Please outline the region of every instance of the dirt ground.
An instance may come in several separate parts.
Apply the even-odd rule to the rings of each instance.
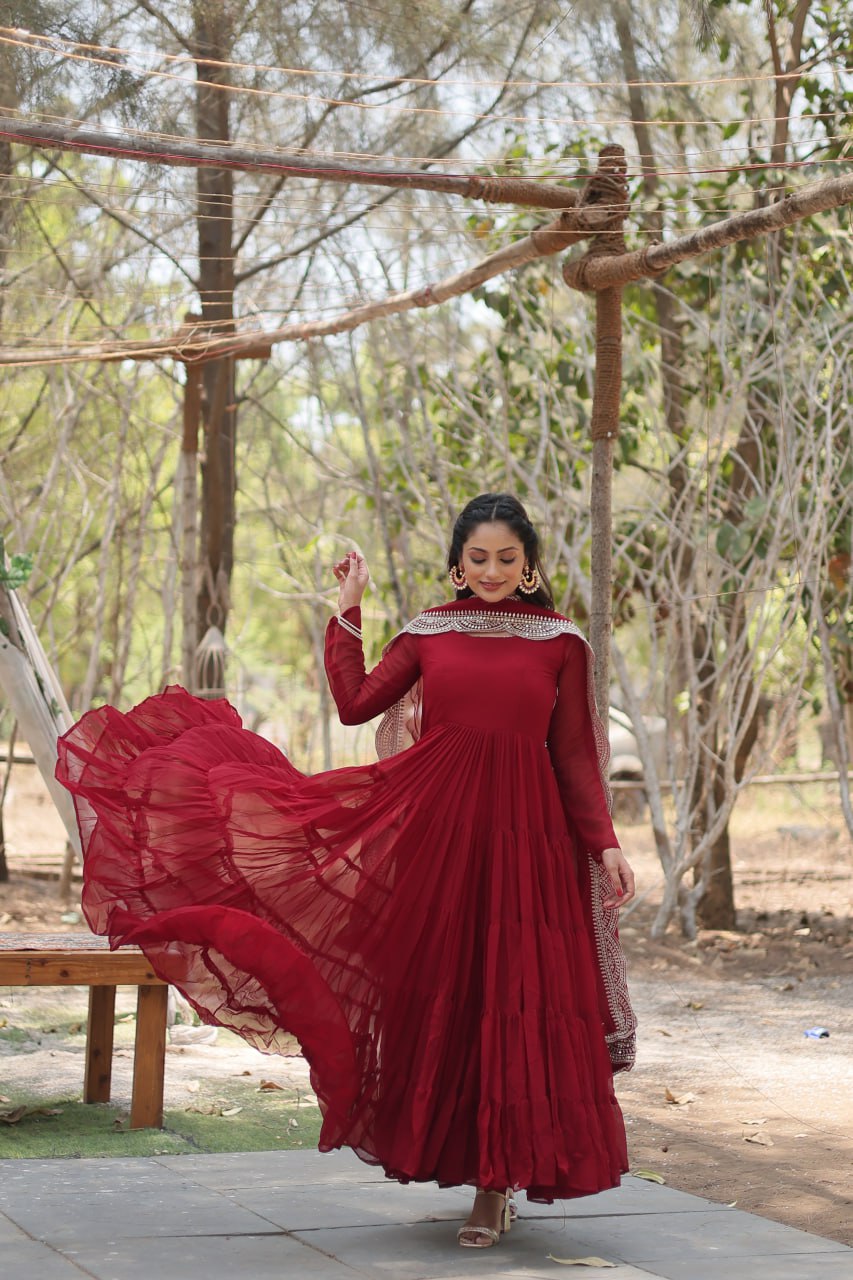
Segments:
[[[660,872],[649,828],[643,822],[621,826],[622,841],[648,897],[622,922],[632,988],[641,1026],[637,1068],[616,1082],[627,1121],[632,1170],[659,1173],[669,1185],[853,1245],[853,849],[830,787],[789,785],[750,793],[740,805],[733,824],[733,858],[738,908],[737,933],[704,932],[687,944],[673,927],[661,942],[650,939],[650,927],[660,895]],[[0,887],[0,929],[56,932],[84,927],[61,917],[71,905],[58,902],[55,882],[24,874],[38,863],[37,854],[61,848],[61,832],[36,783],[19,784],[7,832],[12,882]],[[304,1064],[297,1058],[272,1063],[228,1037],[211,1046],[168,1050],[166,1100],[184,1098],[203,1080],[232,1078],[248,1072],[305,1088]],[[17,1055],[0,1044],[0,1080],[19,1069],[45,1091],[80,1093],[80,1054],[59,1053],[48,1035],[36,1054]],[[0,1015],[43,993],[0,991]],[[115,1092],[130,1091],[130,1052],[116,1066]],[[808,1038],[805,1030],[826,1027],[829,1038]],[[50,996],[73,1002],[75,993],[56,991]]]

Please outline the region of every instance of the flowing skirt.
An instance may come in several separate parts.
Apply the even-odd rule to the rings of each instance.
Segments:
[[[395,1178],[502,1189],[514,1184],[539,1201],[584,1195],[615,1185],[627,1167],[624,1127],[614,1092],[602,1013],[600,976],[577,863],[546,749],[526,735],[445,724],[429,730],[411,750],[373,764],[305,776],[267,741],[245,730],[227,702],[203,702],[174,687],[124,714],[108,706],[89,713],[61,740],[57,776],[74,793],[84,848],[84,912],[93,931],[142,947],[159,976],[181,989],[204,1021],[230,1028],[261,1049],[280,1052],[290,1034],[299,1039],[323,1114],[320,1150],[348,1146]]]

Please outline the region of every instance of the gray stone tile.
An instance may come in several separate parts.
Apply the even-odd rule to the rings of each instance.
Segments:
[[[844,1248],[841,1252],[823,1252],[819,1254],[779,1255],[752,1256],[749,1260],[749,1276],[762,1280],[851,1280],[853,1276],[853,1251]],[[726,1258],[698,1260],[683,1257],[680,1261],[657,1262],[654,1274],[664,1280],[741,1280],[740,1276],[733,1272],[731,1260]],[[618,1276],[615,1270],[600,1275]]]
[[[295,1230],[410,1224],[417,1221],[449,1221],[459,1226],[468,1214],[471,1197],[466,1188],[440,1189],[433,1185],[412,1184],[404,1187],[390,1183],[379,1187],[354,1185],[320,1186],[315,1185],[238,1188],[225,1192],[230,1199],[286,1230]]]
[[[382,1169],[367,1164],[346,1149],[322,1154],[316,1151],[270,1151],[254,1153],[228,1153],[216,1155],[155,1157],[149,1162],[161,1166],[182,1177],[214,1189],[225,1189],[238,1187],[313,1184],[332,1185],[336,1183],[398,1185],[387,1179]]]
[[[30,1238],[5,1214],[0,1212],[0,1248]]]
[[[71,1261],[42,1244],[25,1238],[21,1241],[3,1244],[0,1266],[4,1280],[80,1280],[87,1274]]]
[[[364,1274],[284,1234],[270,1235],[238,1235],[191,1237],[176,1239],[117,1240],[111,1245],[87,1245],[76,1250],[73,1257],[86,1274],[99,1280],[187,1280],[199,1276],[207,1280],[363,1280]],[[39,1274],[34,1273],[25,1280],[43,1280]],[[80,1280],[80,1271],[74,1270],[74,1280]]]
[[[669,1187],[634,1178],[629,1175],[624,1178],[621,1186],[587,1197],[557,1201],[550,1205],[528,1202],[523,1192],[518,1195],[520,1214],[527,1219],[568,1219],[653,1213],[694,1212],[701,1208],[710,1212],[727,1209],[725,1205],[706,1201]]]
[[[666,1261],[748,1258],[759,1256],[822,1254],[839,1250],[839,1244],[732,1209],[706,1211],[704,1207],[694,1213],[683,1212],[671,1215],[635,1215],[625,1220],[619,1218],[572,1220],[564,1233],[585,1252],[648,1267]],[[548,1251],[559,1252],[561,1231],[551,1224],[541,1221],[528,1224],[530,1229],[550,1238]],[[853,1274],[853,1254],[851,1250],[851,1278]]]
[[[560,1280],[560,1276],[564,1274],[577,1280],[653,1280],[653,1272],[626,1264],[618,1264],[614,1267],[601,1268],[584,1266],[562,1270],[547,1258],[542,1264],[501,1272],[501,1280]],[[459,1277],[459,1280],[470,1280],[470,1277]],[[587,1255],[580,1254],[575,1256],[582,1257]],[[733,1280],[730,1275],[726,1280]]]
[[[502,1269],[498,1272],[477,1269],[478,1280],[488,1280],[492,1276],[499,1276],[501,1280],[561,1280],[562,1275],[577,1280],[653,1280],[652,1273],[624,1264],[606,1268],[590,1267],[560,1268],[546,1258],[540,1265],[520,1266],[508,1270]],[[441,1280],[472,1280],[470,1271],[451,1276],[443,1276]],[[726,1280],[733,1280],[730,1275]]]
[[[49,1192],[18,1199],[5,1210],[21,1228],[34,1238],[67,1250],[88,1241],[109,1241],[132,1237],[138,1240],[168,1237],[213,1236],[232,1234],[274,1232],[275,1226],[222,1196],[199,1188],[166,1186],[157,1191],[134,1191],[128,1187],[121,1194],[92,1196],[84,1185],[74,1194]]]
[[[167,1183],[178,1185],[181,1181],[179,1169],[166,1175],[158,1162],[150,1158],[130,1158],[74,1159],[12,1159],[0,1160],[0,1198],[4,1192],[25,1195],[30,1192],[69,1192],[78,1194],[82,1186],[91,1194],[104,1195],[122,1194],[126,1190],[159,1190]],[[184,1185],[191,1186],[191,1180],[184,1180]]]
[[[416,1280],[530,1280],[576,1274],[579,1280],[738,1280],[755,1275],[771,1280],[853,1280],[853,1252],[836,1243],[631,1177],[621,1187],[596,1196],[542,1206],[520,1199],[521,1220],[497,1248],[463,1252],[456,1243],[456,1229],[467,1214],[472,1192],[467,1188],[440,1189],[434,1184],[399,1185],[349,1153],[267,1152],[206,1156],[96,1160],[0,1161],[0,1272],[5,1280],[183,1280],[196,1275],[218,1280]],[[613,1269],[567,1270],[548,1260],[549,1253],[558,1258],[597,1255],[619,1264]]]
[[[379,1227],[332,1230],[326,1228],[294,1233],[296,1238],[310,1242],[323,1251],[379,1280],[454,1280],[465,1273],[488,1278],[549,1275],[556,1280],[561,1272],[547,1257],[555,1232],[548,1239],[529,1226],[514,1230],[498,1246],[487,1249],[462,1251],[456,1240],[456,1221],[434,1223],[420,1222]],[[584,1256],[598,1251],[580,1248],[561,1234],[559,1256]],[[616,1271],[609,1269],[601,1276],[616,1277]],[[630,1267],[622,1272],[633,1280]],[[648,1280],[648,1269],[643,1280]],[[642,1268],[633,1274],[642,1274]]]

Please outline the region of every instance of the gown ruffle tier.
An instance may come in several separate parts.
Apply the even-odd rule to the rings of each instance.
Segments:
[[[360,724],[385,711],[421,681],[422,719],[416,745],[375,763],[304,776],[273,745],[245,729],[227,701],[201,701],[175,686],[123,714],[109,705],[90,712],[61,739],[57,777],[74,793],[84,850],[84,913],[93,931],[142,948],[158,974],[184,992],[203,1020],[230,1028],[261,1049],[278,1052],[298,1037],[323,1114],[320,1150],[346,1145],[396,1178],[492,1188],[523,1187],[534,1201],[587,1195],[617,1184],[627,1165],[624,1126],[613,1088],[613,990],[595,916],[597,859],[615,843],[597,758],[584,642],[568,631],[540,639],[449,630],[398,636],[374,671],[366,675],[360,640],[332,619],[327,635],[327,673],[343,722]],[[440,607],[455,617],[499,608],[476,600]],[[504,602],[501,612],[525,619],[556,616],[523,604]],[[616,1029],[616,1067],[628,1066],[629,1024]]]

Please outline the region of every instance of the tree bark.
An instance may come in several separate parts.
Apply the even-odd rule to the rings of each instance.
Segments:
[[[18,728],[17,721],[14,721],[9,735],[6,762],[0,786],[0,883],[9,883],[9,872],[6,854],[5,819],[5,807],[14,759],[14,752]]]
[[[180,505],[177,552],[180,581],[181,619],[181,679],[185,688],[193,689],[195,652],[199,636],[196,606],[196,585],[198,577],[198,440],[201,421],[201,393],[202,371],[199,366],[187,364],[185,374],[182,445],[179,472],[180,484],[176,486],[175,499]]]
[[[751,386],[738,439],[732,451],[732,468],[725,519],[736,526],[742,523],[747,502],[760,491],[759,476],[761,450],[777,433],[777,419],[765,410],[762,388]],[[766,6],[768,36],[774,68],[774,133],[771,155],[773,164],[779,166],[778,179],[782,183],[789,139],[791,105],[799,80],[804,25],[812,0],[798,0],[784,51],[780,48],[771,0]],[[696,908],[697,920],[702,927],[712,929],[733,929],[737,926],[731,865],[729,827],[727,823],[701,869],[703,891]],[[747,721],[735,722],[729,729],[729,743],[735,743],[734,779],[741,781],[758,734],[759,714],[757,707]],[[779,278],[781,270],[781,244],[778,232],[768,236],[768,291],[765,302],[773,307],[772,282]],[[741,596],[735,596],[731,604],[722,611],[730,635],[743,634],[746,624]],[[714,807],[724,800],[723,763],[717,763],[713,780]]]
[[[671,291],[654,279],[652,286],[660,348],[660,368],[664,420],[673,445],[667,473],[669,511],[672,516],[686,487],[686,461],[682,446],[687,430],[684,376],[685,355],[682,330],[677,321],[676,303]],[[651,242],[663,240],[665,226],[663,213],[658,199],[660,182],[643,86],[636,55],[628,0],[618,0],[614,7],[614,19],[627,86],[632,127],[640,156],[643,195],[647,210],[641,222]],[[725,833],[714,845],[714,885],[733,916],[734,906],[728,837]],[[673,559],[681,588],[687,590],[693,575],[695,555],[692,537],[683,535],[680,521],[674,518],[670,520],[671,538],[679,540]],[[695,829],[699,814],[703,812],[702,795],[708,780],[700,774],[696,780],[692,805],[695,832],[694,839],[701,839],[701,830]],[[692,645],[698,662],[704,641],[698,642],[695,633],[682,635],[683,646]],[[686,663],[682,656],[680,671],[673,673],[677,688],[687,686]],[[664,857],[665,832],[658,830],[655,840],[666,872],[667,864]],[[692,927],[689,918],[682,913],[682,929],[688,933]]]
[[[200,637],[211,624],[225,632],[228,614],[228,589],[233,567],[236,487],[236,398],[233,355],[224,354],[206,363],[203,372],[205,454],[201,469],[201,572],[197,598],[197,624]],[[229,168],[197,168],[197,218],[199,257],[199,290],[203,326],[222,336],[234,333],[235,255],[233,245],[233,173]],[[196,119],[198,137],[207,143],[225,145],[230,141],[228,68],[222,64],[230,61],[234,15],[232,3],[214,3],[210,0],[197,0],[193,7],[193,50],[197,68]]]
[[[4,271],[10,261],[11,233],[15,202],[12,190],[13,161],[11,137],[0,132],[0,265]],[[15,111],[18,105],[15,90],[15,71],[12,50],[8,45],[0,45],[0,111],[9,112]],[[2,333],[5,290],[0,289],[0,333]]]

